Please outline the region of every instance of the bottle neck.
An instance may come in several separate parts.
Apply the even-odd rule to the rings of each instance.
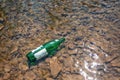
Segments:
[[[60,38],[59,41],[61,43],[65,41],[65,38]]]

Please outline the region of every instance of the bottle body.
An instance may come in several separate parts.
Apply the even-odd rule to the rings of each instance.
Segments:
[[[46,56],[51,56],[55,54],[53,53],[57,50],[61,43],[65,41],[65,38],[60,38],[62,39],[56,39],[48,42],[42,45],[28,53],[26,56],[28,59],[28,61],[32,62],[36,62],[35,61],[40,59]]]

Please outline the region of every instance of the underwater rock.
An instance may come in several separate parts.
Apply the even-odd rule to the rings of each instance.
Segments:
[[[46,78],[46,80],[54,80],[51,78]]]
[[[4,25],[0,23],[0,30],[4,28]]]
[[[19,63],[19,69],[23,70],[27,70],[28,68],[28,66],[22,63]]]
[[[4,67],[4,71],[7,72],[9,72],[11,69],[11,65],[6,64]]]
[[[10,73],[5,73],[3,79],[8,80],[10,77]]]
[[[67,74],[63,74],[62,79],[63,80],[84,80],[82,76],[81,75],[71,74],[65,75]]]
[[[34,80],[36,77],[35,73],[31,71],[27,72],[26,72],[24,76],[25,80]]]
[[[57,57],[53,57],[50,61],[50,65],[51,75],[55,78],[61,70],[62,68],[62,67],[58,61]]]

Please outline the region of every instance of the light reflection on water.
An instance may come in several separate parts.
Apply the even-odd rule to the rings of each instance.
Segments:
[[[77,69],[77,73],[78,73],[84,77],[84,80],[102,80],[101,77],[101,75],[104,75],[104,72],[107,71],[107,68],[105,64],[104,65],[104,61],[103,63],[99,55],[97,54],[99,53],[96,53],[90,50],[90,49],[95,50],[96,47],[91,46],[91,48],[90,45],[86,46],[90,48],[88,48],[83,49],[84,51],[83,55],[86,55],[81,58],[83,59],[77,60],[76,59],[75,66]],[[81,64],[82,62],[82,66]]]

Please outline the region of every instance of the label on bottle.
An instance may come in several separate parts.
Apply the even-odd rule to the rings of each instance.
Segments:
[[[31,51],[34,52],[42,48],[43,46],[42,45],[38,47],[35,49]]]
[[[49,54],[48,53],[46,49],[45,48],[36,53],[34,55],[37,60],[40,59],[45,56]]]

